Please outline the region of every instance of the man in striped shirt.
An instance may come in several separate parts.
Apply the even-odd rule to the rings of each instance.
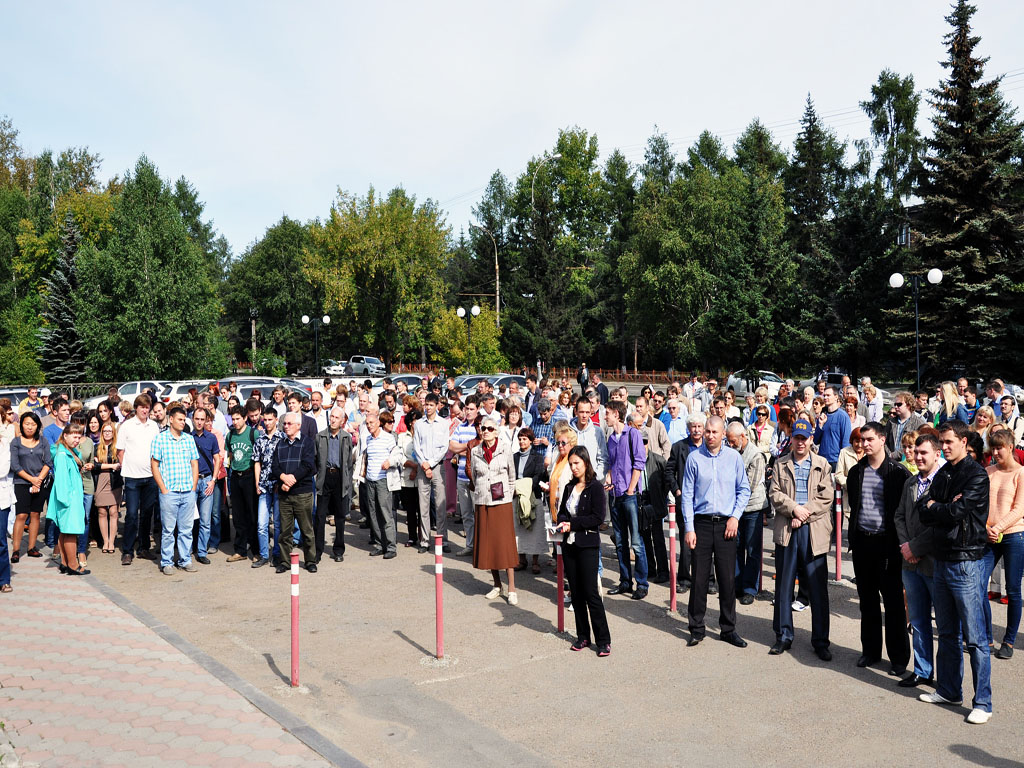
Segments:
[[[394,518],[392,512],[392,495],[387,484],[387,472],[391,466],[390,461],[392,452],[397,445],[394,436],[380,427],[379,413],[371,412],[366,414],[365,425],[367,432],[363,457],[362,473],[365,481],[368,506],[367,513],[377,547],[370,552],[370,556],[382,556],[385,560],[396,557],[396,531]]]
[[[479,400],[477,395],[468,395],[463,407],[464,420],[453,431],[448,449],[459,457],[457,477],[457,488],[458,508],[461,512],[466,540],[466,546],[455,554],[461,556],[467,556],[472,554],[474,546],[474,508],[469,489],[469,480],[466,468],[466,461],[469,443],[477,437],[476,424]]]

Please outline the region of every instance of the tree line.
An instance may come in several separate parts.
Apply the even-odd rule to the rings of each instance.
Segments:
[[[207,219],[198,191],[185,177],[169,183],[146,156],[122,178],[99,182],[100,157],[84,147],[26,157],[11,119],[0,122],[0,382],[181,378],[224,374],[234,361],[251,359],[253,320],[259,359],[284,357],[290,369],[313,371],[313,333],[300,317],[330,314],[331,324],[319,328],[322,358],[363,352],[405,362],[432,361],[460,370],[496,370],[543,360],[546,364],[659,369],[775,368],[800,373],[828,364],[877,375],[905,376],[914,366],[913,292],[889,288],[888,275],[942,269],[943,283],[920,289],[922,363],[931,378],[958,372],[1022,376],[1024,360],[1013,344],[1024,324],[1024,130],[997,77],[987,76],[970,23],[975,7],[958,0],[947,18],[945,77],[922,95],[912,77],[883,69],[860,105],[870,120],[870,137],[849,143],[828,127],[808,95],[794,144],[784,148],[756,117],[730,148],[709,131],[678,155],[666,135],[655,130],[636,166],[616,149],[602,159],[596,135],[576,126],[559,132],[552,147],[531,159],[514,180],[496,170],[473,211],[474,223],[455,234],[434,200],[419,201],[402,188],[358,194],[340,190],[324,217],[302,222],[284,216],[237,256]],[[930,105],[931,135],[923,136],[917,127],[923,99]],[[481,305],[470,334],[455,308]],[[495,260],[500,284],[500,327],[495,311]]]

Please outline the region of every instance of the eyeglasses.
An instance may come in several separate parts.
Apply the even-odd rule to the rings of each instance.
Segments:
[[[556,444],[560,447],[565,447],[569,445],[569,441],[556,441],[558,442]]]
[[[483,426],[480,428],[482,433],[483,432],[493,432],[497,430],[493,427],[489,426]]]

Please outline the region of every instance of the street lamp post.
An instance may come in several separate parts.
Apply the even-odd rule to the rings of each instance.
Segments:
[[[542,166],[549,161],[561,159],[563,154],[559,153],[556,153],[552,155],[545,155],[535,169],[532,179],[531,186],[531,208],[536,212],[535,201],[535,183],[537,174]]]
[[[909,276],[912,287],[915,311],[915,335],[916,357],[916,373],[917,391],[921,390],[920,363],[919,311],[919,288],[922,275],[914,274]],[[944,276],[939,268],[931,268],[926,274],[927,282],[933,285],[939,284]],[[890,276],[889,283],[893,289],[900,289],[905,283],[905,276],[897,271]]]
[[[496,245],[496,241],[492,233],[487,229],[477,224],[470,223],[471,227],[478,229],[485,233],[491,238],[494,251],[495,279],[496,283],[495,298],[496,327],[500,329],[500,281],[498,255],[498,250]]]
[[[320,376],[320,363],[318,341],[318,333],[320,325],[327,325],[331,322],[329,315],[323,315],[322,318],[313,318],[304,314],[301,319],[303,324],[308,325],[312,322],[314,329],[315,357],[316,376]]]
[[[458,307],[457,312],[458,317],[466,319],[467,325],[467,366],[469,361],[471,350],[471,323],[472,317],[477,317],[480,313],[480,307],[477,305],[473,305],[468,313],[464,307]]]

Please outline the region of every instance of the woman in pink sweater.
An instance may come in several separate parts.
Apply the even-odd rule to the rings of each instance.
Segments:
[[[996,563],[1002,558],[1005,574],[1005,589],[1008,599],[1006,628],[1002,643],[995,656],[1001,659],[1009,659],[1013,653],[1013,648],[1022,613],[1021,583],[1024,572],[1024,468],[1014,459],[1014,434],[1006,430],[1000,430],[990,436],[989,444],[993,461],[986,469],[990,480],[989,511],[987,526],[990,545],[984,557],[985,568],[982,590],[987,589],[988,581]],[[988,628],[989,645],[993,645],[990,602],[983,598]]]

